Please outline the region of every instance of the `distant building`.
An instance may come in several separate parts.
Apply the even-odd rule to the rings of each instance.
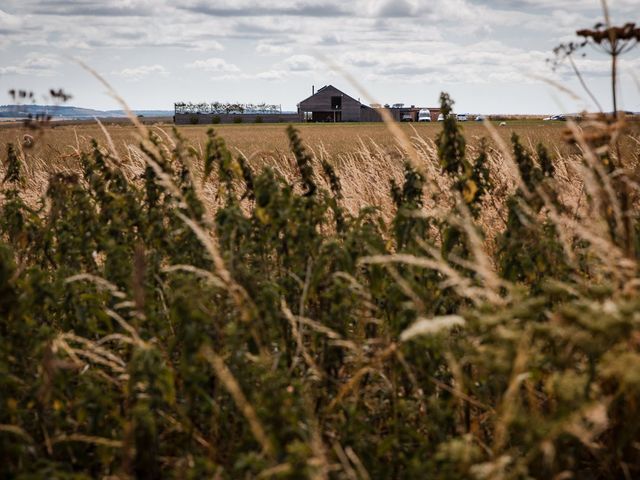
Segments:
[[[313,88],[312,95],[298,104],[298,114],[301,120],[307,122],[382,122],[380,111],[381,107],[378,103],[368,107],[330,84],[321,88],[316,93]],[[402,104],[395,104],[391,107],[385,105],[392,118],[397,121],[417,121],[421,108],[414,106],[406,107]],[[440,112],[440,108],[429,108],[431,115],[432,121],[436,121]]]
[[[321,88],[316,92],[312,89],[312,95],[298,104],[298,113],[302,121],[315,122],[360,122],[381,121],[379,114],[375,109],[365,105],[331,85],[328,85]]]

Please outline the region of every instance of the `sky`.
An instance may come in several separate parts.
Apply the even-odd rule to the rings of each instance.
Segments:
[[[441,90],[452,95],[458,113],[566,113],[595,108],[565,61],[555,72],[547,63],[556,45],[574,40],[576,29],[591,27],[603,19],[600,0],[119,0],[0,0],[0,103],[12,103],[7,92],[13,88],[34,91],[38,103],[45,103],[49,88],[62,88],[73,96],[71,105],[102,109],[116,109],[120,107],[99,82],[78,64],[77,58],[101,74],[133,109],[173,109],[173,102],[232,102],[280,104],[284,110],[295,110],[297,103],[311,94],[311,88],[331,84],[366,103],[404,103],[408,105],[437,106]],[[587,83],[606,109],[612,108],[608,57],[592,48],[585,48],[586,57],[575,60]],[[620,108],[640,112],[640,47],[624,56],[620,66]],[[613,24],[640,21],[640,0],[608,0]],[[351,76],[366,90],[368,96],[348,81]],[[572,91],[572,95],[548,82],[554,82]]]

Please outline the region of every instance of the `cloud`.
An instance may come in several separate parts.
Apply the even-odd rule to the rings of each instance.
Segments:
[[[22,26],[22,22],[20,18],[14,15],[12,15],[0,9],[0,34],[10,34],[19,32],[19,31]]]
[[[601,2],[595,1],[586,2],[583,0],[473,0],[476,2],[492,7],[497,7],[518,10],[548,10],[557,8],[568,9],[574,11],[591,11],[602,12]],[[616,9],[637,8],[637,0],[608,0],[610,11],[614,13]]]
[[[229,81],[252,80],[257,80],[274,81],[283,80],[291,77],[291,72],[273,69],[256,73],[246,73],[240,72],[219,74],[211,77],[211,80],[216,81]]]
[[[244,20],[237,21],[233,25],[233,30],[238,38],[255,38],[272,37],[277,36],[283,32],[283,26],[281,22],[273,21],[270,22],[263,19],[250,21]]]
[[[258,43],[256,48],[256,52],[260,54],[269,55],[279,55],[288,54],[292,52],[292,47],[288,45],[279,44],[275,44],[263,41]]]
[[[156,76],[165,77],[169,75],[169,73],[164,66],[157,64],[153,65],[144,65],[136,67],[130,68],[126,68],[114,73],[116,75],[125,79],[133,81],[138,81],[151,75]]]
[[[18,64],[0,67],[0,75],[18,75],[42,77],[50,77],[56,75],[57,69],[61,64],[60,60],[56,56],[49,54],[44,54],[33,52],[26,55]]]
[[[294,55],[289,57],[282,62],[282,66],[287,70],[293,72],[307,72],[315,70],[319,67],[319,61],[313,57],[306,55]]]
[[[268,80],[272,81],[285,79],[288,75],[288,72],[281,70],[269,70],[256,74],[255,78],[262,80]]]
[[[375,12],[378,17],[412,17],[419,13],[419,6],[417,1],[413,0],[386,0],[381,2]]]
[[[327,46],[333,46],[343,44],[345,43],[343,37],[334,32],[330,32],[332,33],[323,34],[318,42],[318,45]]]
[[[149,16],[154,14],[154,3],[148,0],[111,0],[108,2],[93,0],[49,0],[36,3],[30,13],[40,15],[73,16],[118,17],[125,16]]]
[[[489,41],[474,45],[462,46],[449,42],[435,43],[433,51],[423,52],[399,49],[392,52],[370,51],[357,54],[350,52],[340,56],[340,62],[361,70],[369,79],[377,81],[392,81],[404,83],[422,83],[445,82],[451,84],[521,83],[526,84],[535,83],[541,68],[545,68],[546,53],[542,51],[511,48],[499,42]]]
[[[203,60],[198,60],[184,66],[187,68],[200,70],[208,72],[229,73],[240,72],[240,70],[235,64],[229,63],[225,60],[221,58],[214,58],[216,57]]]
[[[217,75],[211,79],[219,81],[222,80],[258,80],[277,81],[306,75],[312,72],[316,72],[322,65],[316,58],[308,55],[293,55],[274,65],[274,68],[267,70],[253,73],[249,72],[242,72],[233,65],[237,70],[216,70],[222,75]],[[210,62],[217,64],[219,59],[209,59],[217,62]],[[195,62],[188,67],[192,68],[195,63],[202,63],[200,62]]]
[[[584,58],[577,57],[574,61],[581,75],[591,77],[609,77],[611,72],[611,65],[610,60],[601,57],[596,59],[588,57]],[[630,59],[624,57],[618,60],[618,75],[628,73],[633,74],[640,69],[640,58]],[[559,65],[556,72],[565,79],[569,79],[575,77],[575,73],[567,60]]]
[[[195,13],[204,14],[219,17],[246,17],[269,16],[294,16],[317,17],[333,17],[350,15],[353,11],[338,2],[327,2],[321,3],[314,1],[288,1],[278,0],[267,2],[241,0],[212,2],[197,0],[181,6],[179,8]]]

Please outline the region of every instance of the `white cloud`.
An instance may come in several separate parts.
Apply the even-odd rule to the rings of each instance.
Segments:
[[[32,52],[25,56],[22,60],[15,64],[2,67],[0,67],[0,74],[5,75],[17,75],[43,77],[50,77],[56,75],[57,69],[61,64],[60,60],[55,55]]]
[[[282,62],[284,68],[292,72],[306,72],[315,70],[320,66],[320,61],[315,58],[308,55],[294,55],[289,57]]]
[[[260,54],[269,55],[283,55],[290,54],[292,50],[291,46],[287,45],[269,43],[262,41],[258,43],[256,48],[256,52]]]
[[[154,8],[158,7],[157,3],[152,0],[110,0],[108,3],[101,0],[73,0],[41,1],[25,0],[24,3],[30,6],[33,12],[42,15],[65,16],[119,17],[136,16],[148,16],[154,14]]]
[[[288,75],[287,71],[277,70],[269,70],[257,74],[256,77],[257,79],[266,80],[270,80],[274,81],[277,80],[281,80],[287,77]]]
[[[22,22],[20,18],[14,15],[12,15],[0,9],[0,33],[10,33],[17,32],[22,25]]]
[[[270,16],[305,16],[317,18],[341,16],[354,12],[348,3],[335,0],[326,0],[321,3],[315,0],[226,0],[218,0],[214,2],[199,0],[186,0],[180,8],[195,13],[220,17],[247,17]]]
[[[164,66],[157,64],[153,65],[144,65],[136,67],[130,68],[126,68],[114,73],[116,75],[125,79],[133,81],[137,81],[149,76],[154,76],[167,77],[169,73]]]
[[[530,51],[509,47],[499,42],[488,41],[472,45],[460,46],[451,42],[442,42],[434,43],[433,51],[421,52],[401,49],[385,52],[373,50],[360,54],[349,52],[340,57],[341,63],[365,71],[369,79],[399,81],[405,83],[421,83],[444,82],[451,84],[485,84],[489,82],[506,83],[530,83],[536,81],[535,76],[540,74],[539,69],[544,66],[546,55],[543,51]]]
[[[225,60],[221,58],[214,57],[204,60],[198,60],[184,66],[187,68],[200,70],[208,72],[225,73],[241,72],[240,70],[235,64],[229,63]]]

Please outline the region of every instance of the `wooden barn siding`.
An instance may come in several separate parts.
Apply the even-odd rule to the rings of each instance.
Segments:
[[[381,122],[382,118],[380,114],[376,109],[369,107],[361,108],[361,117],[360,121],[365,122]]]
[[[361,105],[358,101],[354,101],[347,97],[343,97],[342,106],[342,121],[361,121]]]

